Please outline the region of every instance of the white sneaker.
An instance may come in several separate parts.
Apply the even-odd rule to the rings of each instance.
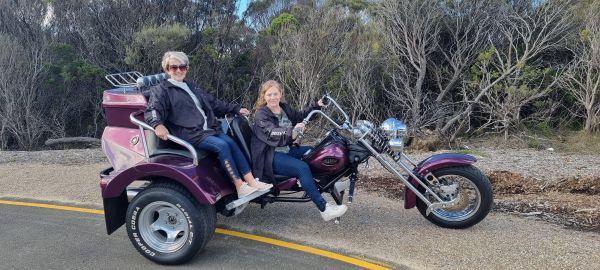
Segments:
[[[348,209],[346,205],[339,205],[332,203],[327,203],[325,210],[325,211],[321,212],[321,217],[326,221],[342,216],[347,210]]]
[[[238,198],[242,198],[247,196],[253,193],[259,191],[255,188],[250,186],[245,182],[244,181],[237,191],[238,197]]]
[[[269,190],[274,186],[271,184],[265,183],[260,181],[259,178],[255,178],[255,188],[256,188],[260,191],[265,191]]]

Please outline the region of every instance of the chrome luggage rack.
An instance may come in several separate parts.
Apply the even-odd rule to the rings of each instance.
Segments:
[[[110,74],[106,75],[105,78],[107,80],[115,87],[121,88],[124,87],[133,87],[138,86],[137,80],[142,77],[143,77],[143,74],[137,71],[130,71],[132,72],[127,72]]]
[[[149,87],[158,84],[160,81],[168,79],[168,74],[162,73],[145,76],[141,73],[137,71],[130,71],[132,72],[127,72],[111,74],[106,75],[105,78],[115,87],[119,88],[142,87]]]

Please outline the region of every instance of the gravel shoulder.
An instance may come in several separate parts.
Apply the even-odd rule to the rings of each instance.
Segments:
[[[394,264],[401,264],[417,269],[457,269],[472,268],[557,269],[600,269],[600,233],[566,229],[562,226],[550,223],[540,215],[531,213],[532,209],[526,209],[517,214],[507,214],[500,208],[490,214],[483,222],[467,230],[450,230],[437,227],[428,222],[414,210],[403,210],[402,201],[388,194],[384,196],[365,181],[360,181],[354,203],[339,225],[323,223],[314,207],[304,204],[284,204],[270,205],[262,210],[256,205],[251,205],[241,215],[231,218],[219,217],[219,226],[286,239],[325,248],[338,250],[359,257],[364,256],[381,259]],[[98,172],[109,165],[100,149],[24,152],[0,152],[0,198],[26,198],[47,201],[56,201],[101,207]],[[599,156],[589,155],[571,155],[528,150],[484,150],[480,151],[478,166],[485,172],[505,171],[531,179],[532,183],[555,184],[569,177],[592,179],[600,174]],[[373,179],[389,179],[373,160],[363,173]],[[553,200],[534,193],[514,193],[515,199],[511,201],[539,199],[542,204]],[[576,194],[589,203],[591,208],[598,207],[597,195]],[[410,155],[418,160],[432,153]]]

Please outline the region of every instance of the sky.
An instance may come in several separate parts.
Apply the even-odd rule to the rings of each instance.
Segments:
[[[238,14],[238,17],[241,17],[243,13],[247,8],[251,0],[240,0],[240,1],[237,14]]]

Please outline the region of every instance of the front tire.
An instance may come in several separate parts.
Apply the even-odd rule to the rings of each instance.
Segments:
[[[447,208],[437,209],[433,210],[429,215],[426,215],[427,205],[419,199],[417,199],[417,207],[420,213],[429,221],[441,227],[457,229],[468,228],[478,223],[486,217],[490,211],[493,203],[493,193],[491,184],[488,178],[479,170],[473,166],[461,166],[457,167],[449,167],[436,170],[432,172],[439,181],[441,185],[445,185],[447,192],[449,187],[456,187],[455,195],[450,192],[437,195],[445,200],[458,197],[456,205]],[[425,188],[419,187],[420,192],[424,192]],[[434,201],[433,197],[429,195],[430,201]]]
[[[128,237],[138,252],[147,258],[157,263],[172,265],[185,263],[194,257],[199,251],[203,249],[214,233],[216,220],[216,213],[213,205],[199,205],[190,193],[182,187],[173,183],[162,182],[150,186],[138,194],[132,201],[128,208],[126,215],[126,224]]]

